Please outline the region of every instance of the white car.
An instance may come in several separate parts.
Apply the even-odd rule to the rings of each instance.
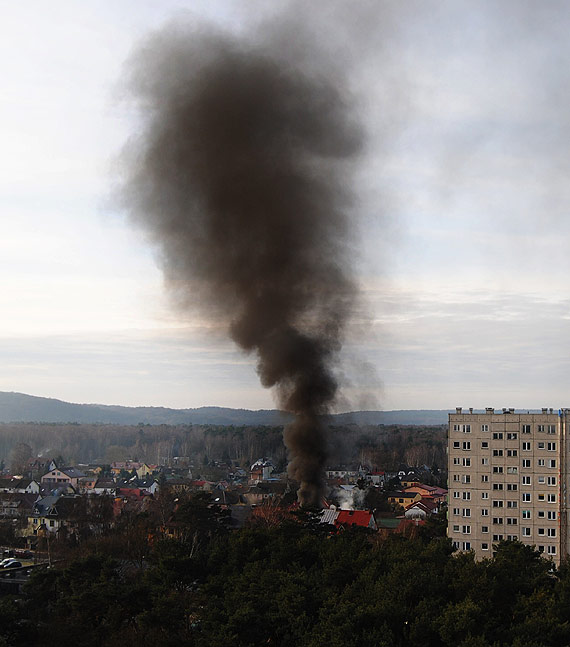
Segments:
[[[21,567],[22,565],[20,561],[14,558],[7,558],[1,561],[0,564],[0,568]]]

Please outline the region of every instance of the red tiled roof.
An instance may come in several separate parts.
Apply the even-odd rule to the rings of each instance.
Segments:
[[[346,526],[350,526],[354,525],[362,527],[368,528],[371,520],[372,515],[369,511],[355,510],[356,511],[348,510],[340,510],[337,518],[335,522],[335,526],[338,527],[342,525]]]

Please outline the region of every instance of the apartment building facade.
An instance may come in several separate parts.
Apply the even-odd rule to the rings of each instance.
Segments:
[[[541,413],[516,413],[513,408],[499,411],[489,408],[483,413],[474,413],[472,409],[457,408],[455,413],[449,415],[448,452],[449,487],[448,516],[448,535],[459,550],[474,550],[477,560],[493,556],[493,545],[502,539],[515,539],[534,546],[557,564],[568,551],[568,523],[567,496],[569,459],[566,438],[570,410],[542,409]]]

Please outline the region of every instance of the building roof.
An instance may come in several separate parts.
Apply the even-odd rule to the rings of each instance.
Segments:
[[[338,515],[334,523],[336,527],[342,526],[356,526],[368,528],[373,516],[371,512],[362,510],[340,510]]]

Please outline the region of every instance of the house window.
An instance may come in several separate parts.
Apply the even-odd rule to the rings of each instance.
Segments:
[[[548,463],[548,467],[551,468],[556,468],[556,460],[554,459],[549,459]]]
[[[470,433],[471,431],[471,425],[469,424],[465,425],[463,425],[462,430],[465,433]]]
[[[489,527],[487,526],[481,526],[481,532],[484,533],[488,533],[489,531]]]
[[[503,535],[501,534],[494,534],[493,537],[493,542],[498,542],[503,540]]]
[[[549,520],[556,520],[557,518],[557,512],[555,511],[548,511],[547,515]]]
[[[550,555],[555,555],[556,553],[556,546],[554,545],[551,545],[547,546],[547,553]]]
[[[531,528],[529,527],[522,527],[522,536],[528,537],[531,536]]]
[[[492,504],[493,508],[502,508],[503,506],[503,501],[501,500],[493,500]]]
[[[54,521],[52,518],[50,521],[49,519],[49,523],[50,527],[53,527],[55,522]]]
[[[548,503],[556,503],[556,494],[549,494],[548,493],[547,498]]]
[[[525,502],[531,502],[531,493],[523,493],[522,496],[522,501]]]
[[[464,441],[462,444],[462,449],[465,451],[469,451],[471,447],[469,446],[471,445],[470,441]]]
[[[518,519],[516,518],[508,518],[506,519],[507,525],[517,525],[518,523]]]
[[[517,491],[518,489],[518,484],[514,483],[515,484],[507,484],[507,490],[510,491]]]
[[[483,483],[489,482],[489,476],[487,475],[482,475],[481,478],[481,482],[485,482]]]
[[[544,432],[545,430],[545,425],[541,424],[540,423],[537,427],[538,432]]]
[[[556,426],[554,425],[548,425],[548,433],[551,434],[555,434],[556,432]]]
[[[539,442],[537,443],[537,447],[540,451],[540,449],[545,449],[545,443],[543,442]]]
[[[547,450],[550,451],[556,451],[556,443],[554,442],[550,442],[548,443],[547,444]]]
[[[531,477],[529,476],[522,476],[522,485],[531,485]]]
[[[530,451],[531,449],[531,443],[529,442],[523,442],[522,445],[522,450],[525,451]]]
[[[556,537],[556,528],[548,528],[547,531],[547,536],[552,537]]]
[[[470,492],[466,491],[467,492],[463,492],[463,500],[469,500],[471,499],[471,495]]]
[[[488,432],[489,430],[489,425],[487,424],[482,424],[481,427],[481,431],[484,432]]]
[[[516,449],[508,449],[507,452],[507,456],[510,457],[517,457],[518,453]]]
[[[547,477],[547,485],[551,486],[555,486],[557,484],[557,480],[555,476],[551,476]]]
[[[456,449],[460,449],[461,446],[460,441],[454,441],[453,444],[453,448]]]
[[[508,466],[507,469],[507,474],[517,474],[518,472],[518,468],[513,466]]]
[[[481,498],[484,499],[488,499],[489,497],[489,493],[487,492],[482,492],[481,494]]]
[[[484,516],[489,516],[489,510],[487,509],[481,509],[481,515]]]
[[[525,519],[530,519],[531,517],[531,510],[522,510],[522,518]]]
[[[498,518],[493,518],[492,521],[493,525],[502,525],[503,523],[503,518],[502,518],[496,517]]]
[[[463,510],[463,517],[470,517],[471,515],[471,510],[470,508],[466,508],[464,509]]]
[[[489,447],[489,442],[487,441],[482,441],[481,444],[481,448],[484,449],[488,449]]]
[[[487,458],[482,458],[481,460],[481,464],[484,465],[489,465],[489,459]]]
[[[511,501],[507,501],[507,508],[516,508],[518,507],[518,503],[519,502],[510,500]]]
[[[493,438],[493,440],[498,440],[503,439],[503,433],[501,432],[494,432],[492,436]]]
[[[496,491],[502,491],[503,489],[503,484],[501,483],[494,483],[493,486],[493,490]]]
[[[494,449],[493,452],[493,456],[503,456],[503,450],[501,449]]]
[[[464,549],[466,551],[471,550],[471,543],[469,542],[463,542],[462,547],[463,545],[463,551]]]
[[[518,436],[518,434],[516,433],[507,433],[507,440],[516,440]]]
[[[531,432],[531,425],[527,424],[523,424],[521,429],[522,433],[526,434],[530,434]]]
[[[503,467],[501,466],[493,466],[493,473],[503,473]]]
[[[544,467],[545,465],[545,459],[541,458],[537,459],[537,466],[540,467]]]
[[[469,525],[466,525],[462,526],[462,533],[465,534],[470,534],[471,532],[471,526]]]
[[[481,545],[481,549],[486,551],[489,550],[489,546],[488,543],[483,542]]]
[[[33,524],[38,524],[38,519],[36,518],[33,519]]]
[[[471,459],[469,458],[463,458],[463,466],[467,466],[467,467],[471,466]]]
[[[522,462],[522,467],[525,468],[530,468],[531,466],[531,460],[529,459],[523,459]]]
[[[460,509],[458,508],[453,508],[453,515],[459,515],[460,513]]]

